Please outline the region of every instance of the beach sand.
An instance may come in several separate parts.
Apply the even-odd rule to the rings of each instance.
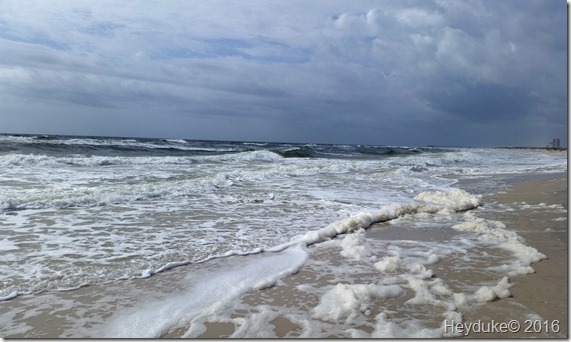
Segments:
[[[493,218],[503,222],[526,240],[528,245],[534,247],[547,256],[545,260],[532,264],[535,273],[510,278],[510,282],[514,284],[510,289],[512,297],[491,303],[474,311],[465,313],[464,319],[468,322],[476,322],[477,320],[506,322],[514,318],[521,323],[521,330],[517,333],[504,334],[498,333],[476,334],[476,338],[547,337],[568,338],[568,220],[557,220],[560,215],[531,209],[514,212],[495,213]],[[528,181],[515,184],[506,192],[488,199],[501,204],[519,203],[524,202],[531,205],[538,205],[542,203],[549,205],[560,204],[568,211],[567,177],[556,177],[545,179]],[[554,324],[558,324],[560,328],[559,334],[545,330],[546,322],[549,329]],[[523,316],[519,313],[531,310],[542,318]],[[543,322],[541,330],[538,325],[537,320]],[[531,331],[525,332],[526,327]]]
[[[523,237],[527,242],[549,258],[532,265],[536,273],[510,278],[510,297],[462,311],[464,322],[490,321],[505,322],[514,319],[521,323],[522,329],[519,333],[501,334],[469,334],[468,338],[555,337],[563,338],[568,336],[568,246],[567,219],[562,220],[562,212],[540,211],[532,208],[524,210],[512,211],[491,210],[478,212],[478,216],[500,221]],[[320,303],[319,291],[307,291],[308,287],[318,289],[328,288],[339,284],[369,284],[378,282],[379,274],[362,267],[341,256],[339,244],[324,243],[308,247],[310,258],[298,272],[282,279],[274,286],[248,293],[241,300],[229,320],[219,320],[215,317],[205,324],[205,331],[199,338],[223,338],[236,334],[245,337],[266,337],[249,335],[248,327],[236,323],[248,321],[250,325],[259,317],[270,337],[303,337],[302,332],[307,330],[302,319],[295,321],[290,317],[303,317]],[[241,256],[225,259],[218,259],[203,265],[188,265],[145,279],[136,279],[86,287],[69,292],[52,292],[19,298],[2,304],[14,316],[13,325],[24,324],[32,329],[25,332],[4,337],[37,337],[44,338],[67,337],[86,337],[62,334],[63,328],[84,327],[83,319],[106,312],[104,318],[147,299],[149,293],[160,293],[166,297],[180,291],[172,284],[184,285],[189,274],[224,268],[240,267]],[[559,175],[515,184],[504,193],[484,198],[484,207],[525,202],[531,205],[561,204],[567,209],[567,178]],[[414,296],[414,291],[407,291],[404,296],[386,301],[377,301],[368,309],[373,313],[364,319],[374,327],[376,313],[389,312],[391,321],[402,322],[412,315],[423,320],[429,329],[441,326],[444,309],[436,306],[426,306],[419,312],[419,306],[403,304]],[[436,241],[450,237],[454,232],[427,230],[402,230],[405,221],[372,225],[367,231],[365,238],[378,241],[397,240]],[[445,275],[447,279],[462,278],[463,283],[473,280],[475,284],[484,281],[497,282],[492,273],[463,274],[449,267],[455,260],[443,258],[439,263],[430,265],[436,276]],[[525,334],[526,320],[548,322],[549,328],[556,319],[559,323],[559,333],[543,331]],[[187,327],[165,333],[164,338],[184,337]],[[373,333],[371,326],[356,327],[368,334]],[[492,259],[501,250],[488,253]],[[451,290],[460,290],[450,281]],[[246,258],[258,258],[264,255],[254,255]],[[339,337],[332,333],[329,337]]]

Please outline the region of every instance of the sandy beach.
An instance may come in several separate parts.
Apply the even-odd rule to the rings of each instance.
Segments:
[[[554,204],[567,209],[567,179],[562,176],[552,176],[514,184],[506,191],[484,198],[484,206],[476,210],[478,216],[503,222],[509,230],[515,230],[528,244],[546,255],[547,259],[531,264],[536,273],[510,277],[510,296],[479,305],[463,307],[461,311],[463,323],[518,321],[523,329],[516,333],[467,333],[467,338],[564,338],[568,336],[567,251],[567,218],[563,219],[562,210],[537,210]],[[166,329],[163,338],[195,337],[206,338],[246,337],[303,337],[316,333],[321,336],[326,332],[328,321],[317,316],[309,326],[306,316],[322,303],[325,290],[340,285],[373,284],[379,280],[379,272],[341,255],[340,238],[308,247],[310,257],[299,271],[263,288],[249,292],[231,306],[202,319],[189,336],[189,326],[183,323],[178,329]],[[12,327],[23,332],[5,336],[10,338],[29,337],[49,338],[62,337],[99,337],[108,328],[96,326],[101,318],[109,319],[119,312],[128,312],[132,307],[169,301],[186,292],[190,281],[220,270],[239,270],[247,261],[265,257],[261,255],[220,259],[203,264],[182,266],[147,279],[136,279],[86,287],[66,292],[51,292],[19,298],[3,303],[4,309],[12,315]],[[448,309],[438,305],[408,305],[415,297],[415,292],[408,289],[402,296],[383,300],[371,300],[361,309],[363,313],[348,330],[353,337],[363,337],[378,332],[379,313],[383,313],[393,322],[410,330],[409,318],[421,319],[425,328],[435,331],[440,327]],[[410,240],[427,244],[452,237],[455,231],[435,229],[434,223],[425,229],[407,230],[407,220],[398,220],[372,225],[365,233],[371,247]],[[497,274],[477,268],[457,268],[458,259],[442,257],[438,262],[428,265],[434,274],[428,279],[433,284],[440,278],[445,279],[450,289],[455,292],[466,291],[466,286],[498,282]],[[494,262],[495,258],[503,257],[506,251],[482,251],[487,257],[474,262]],[[399,330],[389,324],[393,334],[410,332]],[[333,332],[325,337],[344,337]],[[541,328],[534,327],[533,322],[541,322]],[[531,332],[524,331],[531,324]]]
[[[510,289],[512,296],[503,300],[491,303],[475,311],[466,313],[465,320],[474,322],[479,319],[484,320],[508,321],[512,319],[517,319],[521,322],[532,319],[526,325],[522,324],[522,330],[517,333],[503,334],[479,334],[475,337],[483,338],[532,337],[547,337],[568,338],[568,220],[558,220],[558,215],[537,211],[532,208],[515,212],[504,212],[496,213],[496,219],[504,222],[526,240],[529,245],[534,247],[546,255],[546,259],[532,265],[536,273],[513,277],[509,280],[515,285]],[[492,197],[488,201],[503,204],[519,203],[524,202],[530,205],[561,205],[568,211],[568,204],[567,177],[551,177],[546,179],[528,181],[515,184],[506,192]],[[534,332],[532,327],[526,333],[524,328],[537,321],[548,322],[548,328],[554,322],[558,322],[560,329],[559,333],[545,331],[545,326],[538,332]],[[520,313],[529,310],[535,313],[541,317],[525,317]]]

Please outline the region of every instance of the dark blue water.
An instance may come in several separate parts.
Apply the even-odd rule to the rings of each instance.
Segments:
[[[113,137],[45,135],[16,135],[2,134],[0,138],[0,153],[38,154],[59,156],[73,154],[100,156],[181,156],[214,155],[262,150],[268,150],[286,158],[323,158],[354,159],[375,159],[427,153],[442,152],[449,149],[429,147],[413,147],[391,146],[317,144],[282,143],[270,142],[246,142],[203,140]]]

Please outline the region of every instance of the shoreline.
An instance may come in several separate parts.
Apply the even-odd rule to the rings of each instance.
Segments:
[[[568,337],[567,252],[567,220],[551,221],[558,227],[550,226],[552,231],[537,231],[526,220],[538,212],[532,208],[527,210],[522,216],[522,211],[484,211],[477,214],[491,220],[498,220],[506,224],[508,230],[514,230],[525,239],[527,245],[536,248],[549,258],[532,264],[536,273],[509,277],[511,295],[507,298],[498,299],[473,308],[462,310],[463,322],[467,324],[481,322],[503,322],[515,319],[522,324],[522,331],[508,334],[494,333],[480,333],[459,337],[476,338],[563,338]],[[316,265],[327,263],[340,265],[349,262],[340,256],[337,247],[325,247],[325,243],[321,246],[310,247],[310,260],[301,268],[300,272],[282,279],[277,286],[247,294],[241,299],[250,305],[249,310],[237,310],[233,318],[242,319],[248,316],[259,314],[253,308],[275,305],[293,307],[300,311],[310,310],[320,303],[320,296],[303,294],[299,289],[304,286],[322,287],[333,286],[339,283],[372,283],[376,281],[377,274],[342,273],[338,274],[331,273],[320,279]],[[567,176],[563,174],[537,175],[508,178],[505,190],[492,195],[484,195],[484,206],[506,206],[511,204],[525,202],[530,205],[538,205],[542,203],[549,205],[562,205],[567,211]],[[367,239],[392,240],[409,239],[408,233],[399,230],[399,222],[375,224],[366,230]],[[272,320],[267,320],[279,338],[300,337],[302,325],[277,313]],[[214,338],[229,337],[234,330],[229,323],[209,323],[207,331],[198,338]],[[536,333],[525,333],[526,321],[548,321],[550,325],[558,320],[558,333],[540,331]],[[418,231],[414,238],[427,241],[442,238],[444,235]],[[396,299],[390,309],[397,310],[406,306],[405,301],[412,298],[410,293],[402,298]],[[432,265],[437,275],[448,267],[453,260],[448,260]],[[538,219],[552,220],[561,214],[542,213]],[[424,316],[436,315],[440,310],[434,306],[431,313],[425,312]],[[184,328],[177,333],[167,335],[163,337],[182,337]],[[388,308],[374,305],[372,311],[382,312]],[[439,327],[438,318],[428,326],[432,329]],[[360,326],[368,334],[374,332],[370,327]],[[480,276],[489,277],[488,281],[494,281],[491,275],[478,274]],[[555,234],[558,243],[553,243],[552,238]],[[332,334],[327,338],[336,338],[341,337]],[[473,278],[480,281],[484,278]]]
[[[569,232],[567,231],[568,225],[568,178],[555,178],[554,179],[541,182],[531,182],[515,185],[511,193],[524,192],[528,194],[526,202],[532,204],[547,203],[548,205],[557,204],[562,204],[567,212],[567,220],[558,223],[556,228],[544,227],[551,230],[547,239],[543,234],[532,231],[520,233],[528,242],[546,255],[547,259],[532,265],[536,272],[527,277],[523,276],[517,277],[518,286],[512,290],[513,296],[521,298],[520,302],[531,308],[545,319],[551,321],[558,319],[561,324],[561,334],[568,339],[568,313],[569,307],[568,288]],[[499,196],[498,201],[505,201],[510,200],[509,194],[503,196]],[[519,217],[521,221],[526,217]]]
[[[549,258],[532,264],[535,273],[509,278],[511,296],[466,309],[461,310],[463,322],[491,321],[502,322],[515,318],[523,324],[526,319],[560,321],[559,334],[472,334],[467,338],[519,338],[524,337],[559,338],[568,336],[567,252],[567,216],[563,221],[561,210],[537,210],[552,205],[563,206],[567,215],[567,176],[560,174],[552,174],[510,179],[508,188],[493,195],[484,195],[484,206],[474,210],[479,217],[504,222],[509,230],[514,230],[526,240],[526,244],[536,248]],[[206,318],[203,322],[204,331],[196,337],[205,338],[246,337],[307,337],[316,332],[329,338],[342,337],[326,330],[319,319],[311,324],[305,319],[320,303],[325,289],[334,287],[338,284],[374,284],[380,280],[378,271],[340,254],[344,236],[308,247],[309,258],[299,271],[284,277],[265,288],[246,293],[222,314]],[[190,275],[213,271],[219,268],[234,269],[242,267],[245,261],[264,256],[258,255],[246,259],[235,257],[202,265],[195,265],[180,267],[150,278],[90,286],[67,292],[53,292],[6,301],[6,308],[13,307],[14,324],[24,324],[35,329],[21,335],[17,334],[8,337],[36,337],[45,338],[68,337],[81,338],[82,331],[94,323],[81,323],[80,316],[95,314],[106,320],[116,313],[140,304],[142,297],[149,301],[147,294],[156,293],[157,299],[172,300],[173,294],[186,292]],[[436,329],[440,326],[445,308],[434,306],[417,306],[404,303],[416,295],[408,288],[401,297],[384,300],[371,300],[368,309],[370,313],[360,317],[361,323],[354,325],[353,337],[366,337],[378,328],[378,313],[388,313],[390,321],[402,324],[412,312],[425,320],[427,329]],[[391,243],[411,239],[429,245],[459,233],[453,230],[434,230],[434,223],[428,229],[406,230],[407,220],[375,224],[366,230],[366,238],[370,246],[387,246]],[[435,271],[436,280],[450,272],[452,282],[463,272],[449,268],[460,260],[444,256],[438,263],[426,265]],[[468,274],[468,284],[478,285],[483,282],[497,282],[492,273]],[[189,327],[184,325],[179,328],[165,333],[162,338],[186,337]],[[450,282],[452,291],[463,291]],[[377,250],[378,257],[385,256]],[[93,312],[94,305],[100,307]],[[547,221],[549,226],[541,225]]]
[[[477,335],[478,338],[568,338],[568,232],[568,182],[567,175],[540,175],[539,177],[513,182],[508,189],[489,197],[490,204],[496,203],[502,206],[518,203],[526,209],[493,213],[485,216],[507,223],[509,228],[515,231],[526,240],[526,244],[545,254],[547,258],[531,265],[535,273],[510,277],[510,282],[514,285],[510,288],[511,296],[503,300],[494,302],[466,315],[466,322],[475,322],[479,320],[502,322],[517,319],[522,325],[522,331],[510,334],[493,333]],[[567,211],[565,220],[558,220],[557,215],[546,212],[537,212],[533,207],[545,207],[560,205]],[[539,332],[525,332],[523,328],[537,321],[547,322],[547,326],[559,325],[559,332],[545,330],[545,323]],[[539,316],[518,316],[514,311],[530,310]]]

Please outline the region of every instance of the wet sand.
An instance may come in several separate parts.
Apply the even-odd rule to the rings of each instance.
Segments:
[[[510,289],[512,297],[491,303],[472,312],[465,313],[464,319],[468,322],[475,322],[479,320],[506,322],[514,318],[521,323],[521,330],[517,333],[503,334],[499,333],[477,334],[471,337],[483,338],[536,337],[546,338],[550,337],[568,338],[568,223],[568,219],[560,221],[561,215],[556,215],[548,211],[539,211],[532,209],[525,209],[514,212],[502,212],[493,214],[493,218],[503,222],[526,240],[528,245],[534,247],[547,256],[545,260],[532,264],[535,273],[510,278],[510,282],[514,284]],[[525,202],[531,205],[539,205],[543,203],[547,205],[560,204],[568,211],[568,186],[566,177],[556,177],[545,179],[528,181],[515,184],[507,191],[488,199],[501,204],[508,204]],[[520,313],[526,311],[534,312],[541,317],[522,316]],[[559,326],[559,333],[554,332],[552,328]],[[537,321],[542,322],[541,327]]]

